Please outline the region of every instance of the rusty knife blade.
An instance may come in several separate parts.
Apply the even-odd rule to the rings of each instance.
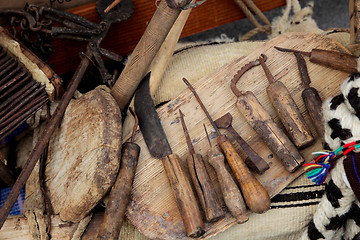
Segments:
[[[152,98],[150,94],[150,88],[149,84],[150,80],[150,73],[148,73],[139,85],[135,93],[134,105],[136,114],[137,114],[139,121],[139,126],[146,144],[152,157],[160,159],[172,153],[172,151],[167,139],[157,112],[154,105]]]

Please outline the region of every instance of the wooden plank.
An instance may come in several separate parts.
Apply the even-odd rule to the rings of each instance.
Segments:
[[[292,174],[286,171],[279,161],[259,138],[253,129],[248,125],[235,106],[236,99],[229,86],[232,78],[243,65],[259,57],[262,52],[268,56],[267,64],[276,79],[282,81],[289,90],[316,139],[315,144],[301,151],[302,155],[308,163],[311,159],[311,152],[321,149],[321,143],[306,111],[301,96],[303,88],[299,75],[294,55],[280,52],[274,49],[273,46],[278,46],[309,51],[314,48],[347,51],[336,42],[321,35],[293,33],[283,35],[269,41],[243,59],[239,59],[210,75],[198,81],[194,86],[214,120],[229,111],[234,117],[233,126],[242,136],[270,165],[270,169],[264,174],[260,176],[256,176],[268,191],[271,196],[275,195],[297,177],[303,173],[303,168]],[[133,189],[133,199],[128,209],[127,215],[131,222],[145,235],[150,238],[161,239],[187,239],[178,209],[161,162],[151,157],[141,134],[137,134],[136,142],[142,147]],[[187,153],[186,143],[181,131],[181,125],[178,114],[178,108],[184,113],[189,133],[193,137],[195,149],[205,157],[208,146],[202,124],[206,123],[208,130],[212,128],[191,92],[187,89],[176,98],[159,109],[158,113],[171,146],[174,153],[178,154],[186,167],[185,160]],[[309,72],[312,81],[311,85],[318,90],[322,100],[339,92],[339,86],[349,74],[311,63],[307,60]],[[243,91],[249,90],[254,92],[260,102],[279,125],[280,123],[266,93],[268,82],[261,67],[255,67],[245,74],[239,81],[238,86]],[[228,213],[225,218],[215,223],[207,224],[204,238],[208,238],[228,228],[236,222]],[[209,167],[210,174],[217,192],[221,192],[213,170]],[[210,136],[214,145],[216,136],[213,132]],[[246,228],[247,222],[240,227]],[[249,223],[253,215],[249,214]]]
[[[132,52],[146,28],[148,23],[156,10],[155,1],[141,0],[133,0],[134,12],[130,19],[122,23],[114,24],[111,28],[107,36],[102,43],[102,47],[121,55],[126,55]],[[216,1],[207,1],[199,7],[193,9],[180,37],[184,37],[213,28],[242,19],[246,17],[241,10],[233,0],[218,0]],[[54,39],[53,44],[57,53],[52,55],[49,60],[54,69],[58,74],[62,74],[71,70],[74,70],[80,61],[78,55],[79,51],[85,51],[86,43],[82,43],[74,41],[61,39]],[[82,16],[91,21],[100,22],[100,18],[98,14],[94,3],[90,3],[79,7],[68,10],[71,12]],[[267,11],[285,5],[285,0],[263,1],[265,0],[254,0],[254,2],[262,12]]]
[[[355,44],[360,42],[360,1],[358,0],[349,0],[349,6],[350,26],[350,41]]]

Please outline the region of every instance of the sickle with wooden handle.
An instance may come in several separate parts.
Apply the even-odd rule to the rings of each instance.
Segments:
[[[238,72],[231,81],[231,88],[233,92],[238,98],[236,104],[237,107],[247,121],[267,145],[273,153],[277,156],[284,166],[287,171],[293,172],[304,163],[304,160],[292,142],[288,138],[278,125],[273,120],[270,115],[263,107],[252,92],[249,91],[245,92],[240,91],[236,86],[236,84],[242,75],[252,67],[260,65],[260,61],[256,60],[249,63],[239,70]]]

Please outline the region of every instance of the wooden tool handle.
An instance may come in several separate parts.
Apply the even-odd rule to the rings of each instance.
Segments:
[[[208,153],[209,157],[209,163],[212,165],[216,172],[225,203],[229,210],[232,216],[236,218],[238,223],[243,223],[247,221],[248,217],[246,213],[246,206],[243,198],[240,191],[237,186],[232,177],[225,167],[224,158],[223,154],[219,150],[215,149],[210,149]]]
[[[270,208],[270,198],[268,193],[262,185],[253,175],[240,157],[231,143],[225,135],[220,135],[217,140],[221,148],[225,154],[227,160],[235,176],[238,181],[244,198],[246,203],[250,210],[256,213],[262,213],[266,211]]]
[[[143,35],[132,53],[129,61],[126,65],[112,89],[111,93],[119,105],[120,109],[124,109],[135,91],[138,85],[146,73],[151,62],[158,51],[167,35],[181,11],[180,9],[173,9],[169,8],[165,0],[162,0],[160,3]]]
[[[176,200],[180,213],[184,223],[187,234],[187,236],[194,238],[198,237],[204,234],[204,224],[202,220],[201,215],[195,196],[193,192],[189,181],[185,173],[182,165],[179,158],[176,154],[170,154],[162,159],[164,167]]]
[[[314,142],[314,139],[309,128],[308,127],[297,106],[291,95],[283,83],[279,81],[277,81],[270,84],[267,88],[267,93],[282,123],[296,147],[300,149],[304,148],[310,145]]]
[[[202,208],[205,213],[206,219],[209,222],[213,222],[218,220],[223,217],[225,213],[222,208],[211,181],[207,171],[203,160],[201,154],[192,154],[187,157],[187,163],[192,181],[195,187],[196,192]]]
[[[260,136],[270,149],[279,159],[282,163],[287,171],[293,172],[304,163],[304,160],[294,145],[280,128],[273,120],[269,114],[261,105],[252,92],[248,91],[238,97],[237,106],[239,110],[253,128]]]
[[[127,142],[123,144],[121,163],[121,168],[118,174],[118,176],[110,192],[106,208],[104,215],[98,234],[97,239],[117,240],[119,236],[120,230],[123,223],[125,212],[130,200],[132,185],[134,178],[140,150],[140,147],[135,143]]]
[[[328,67],[346,72],[351,73],[357,72],[357,57],[354,56],[349,54],[337,52],[326,50],[317,49],[313,49],[311,52],[310,59],[311,62],[327,66]]]
[[[320,138],[323,139],[324,133],[324,127],[322,109],[322,101],[316,89],[311,87],[305,89],[302,93],[302,97],[307,110],[310,116],[318,134],[319,134]]]
[[[263,174],[265,171],[269,169],[269,166],[266,161],[257,154],[249,145],[235,130],[231,125],[229,128],[228,126],[228,130],[241,147],[245,153],[246,153],[247,157],[245,160],[245,162],[249,168],[259,174]]]

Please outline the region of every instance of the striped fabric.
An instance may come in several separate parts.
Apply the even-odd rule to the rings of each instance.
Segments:
[[[10,212],[10,215],[21,215],[22,213],[23,208],[25,199],[25,187],[24,187],[21,192],[18,198]],[[0,189],[0,207],[2,206],[5,201],[11,190],[11,187],[8,187]]]

